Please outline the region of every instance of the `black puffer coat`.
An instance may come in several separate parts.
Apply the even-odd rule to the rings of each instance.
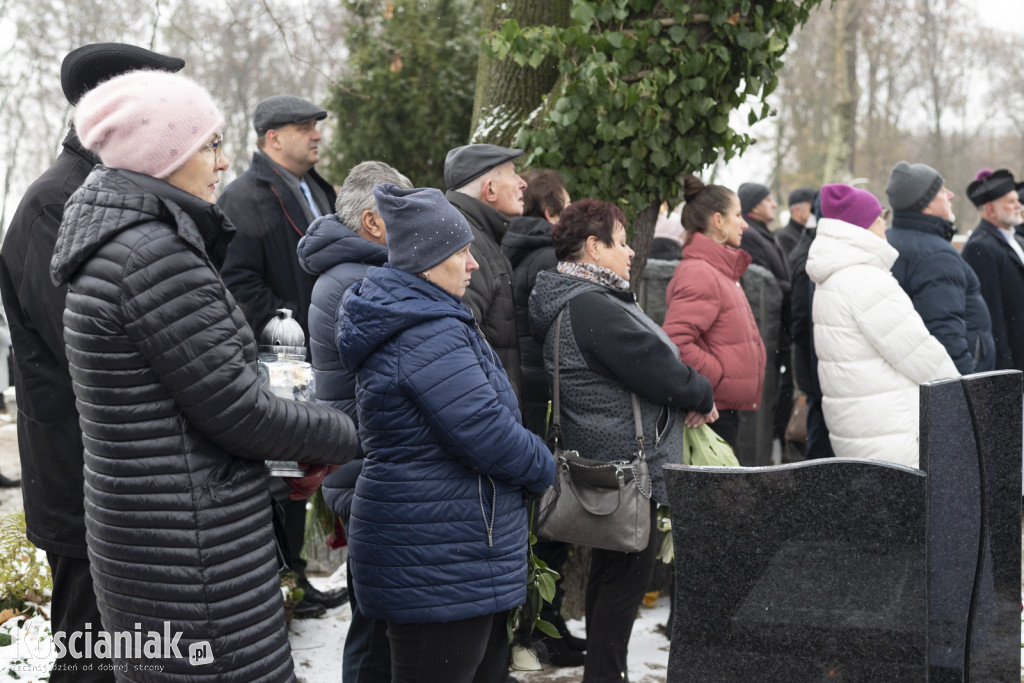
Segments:
[[[324,407],[278,399],[258,388],[255,339],[216,270],[233,230],[218,208],[149,176],[98,166],[68,203],[51,266],[53,281],[70,285],[64,317],[67,354],[83,430],[87,537],[97,598],[106,631],[163,631],[164,623],[182,635],[177,644],[183,656],[146,661],[163,667],[162,672],[132,670],[132,660],[114,659],[129,668],[118,680],[275,682],[294,680],[280,590],[264,459],[295,459],[310,463],[344,463],[356,448],[352,424],[346,415]],[[188,662],[188,645],[207,640],[214,661],[194,666]]]
[[[510,222],[505,216],[477,199],[456,191],[448,191],[445,196],[467,219],[473,231],[474,239],[469,250],[480,266],[461,300],[472,312],[485,337],[498,356],[517,395],[521,394],[522,375],[511,264],[500,248]]]

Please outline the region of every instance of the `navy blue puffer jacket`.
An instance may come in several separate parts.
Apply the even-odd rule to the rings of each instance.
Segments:
[[[310,338],[309,345],[315,381],[317,402],[345,412],[358,426],[355,393],[355,375],[342,366],[336,342],[338,318],[343,294],[355,282],[362,280],[368,268],[385,264],[388,257],[387,247],[359,236],[347,227],[333,213],[314,220],[299,243],[297,250],[299,265],[308,273],[316,277],[308,317]],[[360,446],[355,458],[325,478],[322,484],[322,493],[328,506],[347,521],[349,516],[353,489],[362,465],[363,452]]]
[[[360,436],[366,457],[357,485],[349,530],[351,568],[362,611],[370,618],[384,618],[403,623],[431,623],[465,619],[510,609],[525,601],[527,522],[522,491],[540,492],[552,483],[555,463],[543,441],[522,427],[516,397],[498,358],[476,327],[471,312],[457,298],[419,276],[387,267],[369,269],[365,279],[347,292],[338,343],[343,365],[356,374]]]

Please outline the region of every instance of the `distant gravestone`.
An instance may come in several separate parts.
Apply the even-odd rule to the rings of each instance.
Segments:
[[[664,470],[671,504],[677,575],[668,681],[1017,681],[1020,604],[1021,373],[1001,372],[931,383],[921,389],[921,471],[876,461],[834,459],[763,468],[696,468],[669,464]]]
[[[638,302],[641,307],[650,318],[660,326],[664,323],[666,312],[666,294],[668,285],[679,262],[656,259],[650,259],[646,264],[637,294]]]
[[[783,294],[775,278],[767,268],[751,264],[740,281],[751,308],[766,351],[766,368],[761,399],[755,411],[741,411],[736,453],[741,464],[745,466],[763,466],[771,464],[772,444],[774,436],[774,402],[777,389],[777,375],[775,361],[779,343]]]

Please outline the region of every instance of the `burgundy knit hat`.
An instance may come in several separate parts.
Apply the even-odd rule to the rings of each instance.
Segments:
[[[183,76],[162,71],[140,70],[120,75],[99,85],[84,95],[78,104],[75,115],[75,127],[84,146],[97,154],[105,166],[135,171],[163,179],[182,166],[223,125],[224,117],[208,92],[195,82]]]
[[[882,206],[872,193],[844,184],[830,184],[822,187],[820,196],[820,200],[823,217],[841,220],[868,230],[882,212]]]

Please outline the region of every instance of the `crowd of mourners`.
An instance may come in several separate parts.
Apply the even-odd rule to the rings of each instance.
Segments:
[[[60,156],[26,192],[0,251],[0,285],[14,348],[22,477],[29,539],[45,552],[53,574],[52,631],[180,632],[180,648],[206,642],[208,658],[162,659],[156,672],[135,653],[105,668],[92,659],[58,658],[50,681],[295,681],[279,575],[292,570],[304,594],[294,607],[295,618],[314,618],[347,601],[353,618],[337,653],[343,682],[503,682],[509,679],[509,615],[527,600],[528,501],[551,487],[556,467],[548,432],[553,375],[559,372],[560,444],[597,461],[617,461],[636,448],[636,430],[647,435],[652,521],[667,498],[661,465],[681,461],[684,429],[707,424],[746,461],[742,425],[760,410],[781,441],[792,418],[795,392],[806,397],[807,440],[801,456],[862,458],[918,466],[918,387],[926,381],[1024,364],[1024,241],[1019,187],[1009,171],[981,171],[965,190],[981,218],[960,252],[954,245],[953,194],[940,173],[925,164],[898,162],[885,189],[888,209],[870,192],[840,182],[791,192],[788,224],[773,233],[777,202],[767,185],[746,182],[736,190],[684,177],[681,206],[660,216],[650,257],[678,262],[665,292],[665,321],[654,322],[636,303],[628,220],[614,203],[570,196],[561,174],[549,169],[515,170],[523,151],[479,143],[451,149],[444,162],[444,190],[415,186],[400,170],[375,160],[355,164],[338,190],[316,173],[324,108],[286,94],[262,100],[251,115],[258,143],[248,169],[218,194],[219,175],[230,166],[221,133],[225,117],[212,94],[179,72],[185,62],[134,46],[96,43],[68,54],[60,82],[75,115]],[[652,522],[650,543],[638,552],[592,549],[585,590],[585,637],[571,633],[561,615],[562,587],[540,613],[562,636],[538,635],[529,645],[554,666],[582,666],[585,683],[628,680],[627,653],[634,619],[654,572],[659,528]],[[282,399],[259,385],[257,339],[279,309],[287,309],[305,332],[315,379],[315,403]],[[348,587],[324,592],[309,584],[302,555],[308,497],[321,486],[324,501],[340,518],[348,546]],[[752,268],[779,289],[778,336],[769,353],[743,284]],[[532,552],[557,571],[567,563],[569,544],[540,539]],[[288,478],[267,476],[266,460],[298,460],[306,474]]]

